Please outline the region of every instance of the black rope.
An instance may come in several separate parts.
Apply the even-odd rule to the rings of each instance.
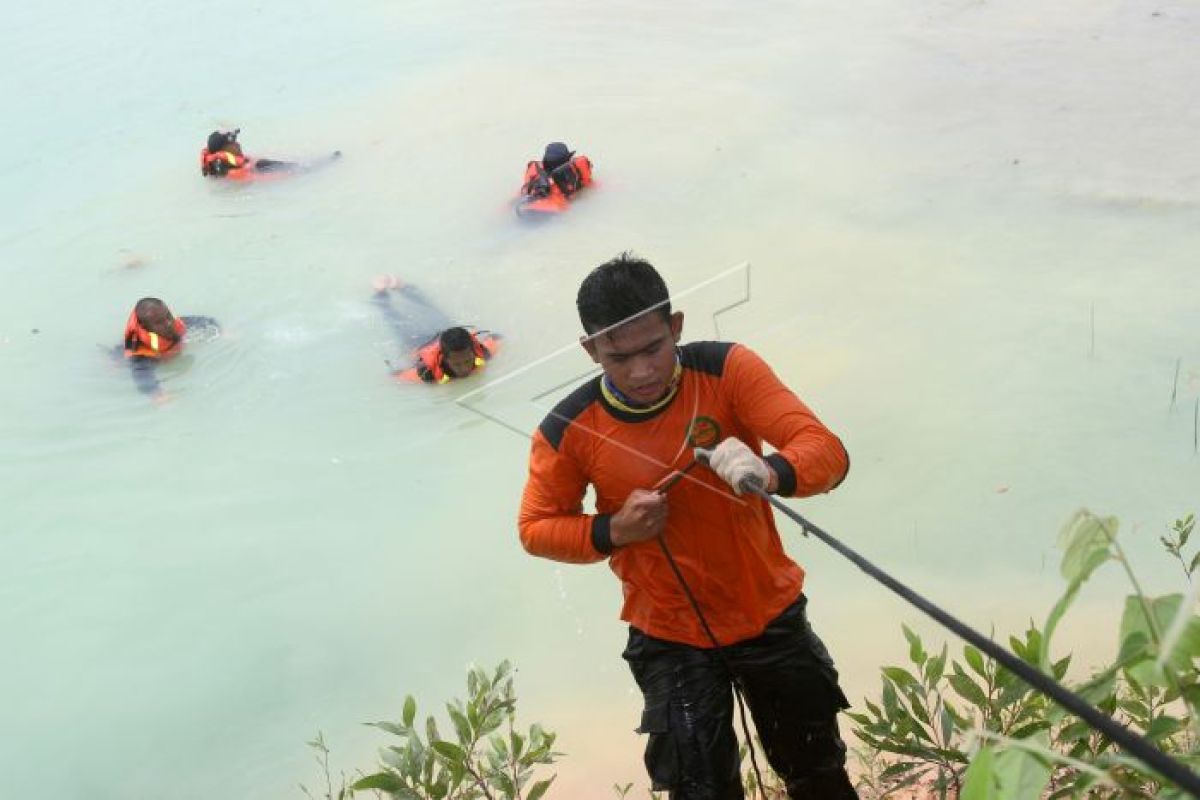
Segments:
[[[1154,746],[1150,741],[1122,725],[1055,680],[982,635],[901,583],[826,532],[814,525],[776,498],[757,488],[747,487],[748,491],[752,491],[766,499],[772,506],[801,526],[805,534],[812,534],[854,563],[862,570],[965,640],[994,659],[1027,683],[1102,733],[1129,753],[1196,798],[1200,799],[1200,775]]]
[[[762,777],[756,757],[756,751],[748,727],[740,678],[725,655],[723,646],[716,637],[689,586],[665,542],[664,538],[660,535],[657,541],[673,572],[683,590],[721,662],[733,680],[734,694],[738,704],[740,721],[760,795],[766,800]],[[674,477],[671,485],[679,479]]]

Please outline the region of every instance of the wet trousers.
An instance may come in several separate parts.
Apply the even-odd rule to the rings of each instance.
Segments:
[[[640,732],[648,735],[644,759],[654,790],[668,790],[670,800],[740,800],[744,798],[734,721],[733,680],[738,679],[769,765],[783,779],[791,800],[850,800],[858,797],[844,769],[846,750],[838,731],[836,714],[849,705],[838,685],[836,671],[826,648],[810,627],[805,613],[806,599],[803,595],[770,623],[759,637],[725,646],[719,651],[656,639],[631,626],[624,655],[645,699]]]

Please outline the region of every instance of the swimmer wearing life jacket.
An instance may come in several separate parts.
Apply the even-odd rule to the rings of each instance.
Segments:
[[[383,276],[375,281],[374,300],[392,328],[398,342],[411,352],[411,365],[392,371],[393,378],[402,382],[441,384],[468,377],[486,365],[499,349],[502,337],[498,334],[468,326],[455,325],[415,287],[391,276]],[[404,310],[397,309],[392,303],[390,291],[395,291],[404,301]]]
[[[206,147],[201,150],[200,157],[201,174],[206,177],[244,180],[253,178],[256,173],[287,171],[294,170],[300,167],[299,163],[267,159],[252,159],[243,153],[241,145],[237,140],[240,129],[229,131],[213,131],[208,137]]]
[[[190,336],[202,335],[210,339],[219,334],[219,325],[211,317],[195,316],[175,317],[163,301],[157,298],[145,297],[137,302],[126,323],[123,346],[124,357],[130,362],[132,375],[138,390],[144,394],[161,395],[162,389],[154,371],[158,363],[177,356]]]
[[[577,156],[563,142],[553,142],[546,146],[542,161],[529,161],[524,175],[520,198],[516,206],[516,211],[519,216],[557,213],[566,209],[570,199],[592,183],[593,163],[585,156]]]

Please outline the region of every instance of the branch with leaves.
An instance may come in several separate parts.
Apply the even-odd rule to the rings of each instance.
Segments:
[[[511,666],[506,660],[491,674],[479,668],[471,669],[467,679],[468,696],[465,702],[455,699],[445,705],[454,733],[454,739],[443,738],[432,715],[425,720],[423,738],[416,724],[417,702],[410,696],[406,697],[400,721],[368,723],[400,738],[402,743],[382,749],[380,770],[353,783],[352,791],[373,790],[398,800],[539,800],[551,786],[554,777],[533,781],[538,766],[552,764],[560,754],[552,750],[556,736],[534,723],[524,735],[515,726],[515,698]]]

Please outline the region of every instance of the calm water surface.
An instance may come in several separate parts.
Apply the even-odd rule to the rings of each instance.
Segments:
[[[384,361],[400,357],[369,299],[368,279],[385,270],[419,283],[455,318],[506,332],[509,343],[473,402],[527,430],[541,413],[528,399],[589,366],[577,349],[524,369],[577,336],[573,292],[589,268],[627,247],[653,259],[678,293],[749,260],[752,301],[720,317],[720,334],[752,344],[848,444],[853,473],[835,494],[799,504],[813,519],[975,625],[1004,632],[1043,617],[1060,589],[1054,535],[1078,505],[1121,516],[1128,550],[1152,591],[1177,586],[1156,541],[1172,518],[1200,508],[1193,414],[1200,388],[1198,239],[1200,18],[1189,4],[919,2],[666,4],[327,2],[186,5],[59,1],[12,8],[0,37],[8,142],[0,158],[0,642],[0,795],[54,798],[293,798],[317,777],[303,741],[322,730],[341,768],[368,767],[384,735],[358,723],[397,716],[407,691],[429,711],[460,690],[467,664],[515,660],[523,717],[560,731],[560,798],[609,798],[612,782],[643,781],[635,727],[640,700],[620,660],[619,585],[603,565],[575,567],[527,558],[514,534],[528,442],[454,402],[483,381],[436,391],[392,384]],[[838,661],[852,699],[876,691],[878,665],[903,659],[901,621],[939,635],[832,553],[783,526],[790,550],[810,571],[811,614]],[[173,401],[152,406],[108,355],[134,299],[160,295],[180,313],[215,315],[227,332],[162,370]],[[592,156],[602,185],[560,221],[521,226],[507,207],[526,160],[557,138]],[[292,180],[241,187],[200,181],[195,152],[216,125],[239,125],[249,153],[286,158],[345,151],[337,166]],[[1121,580],[1114,571],[1083,595],[1061,642],[1095,660],[1113,652]],[[689,338],[715,336],[712,312],[742,296],[739,272],[682,297]]]

